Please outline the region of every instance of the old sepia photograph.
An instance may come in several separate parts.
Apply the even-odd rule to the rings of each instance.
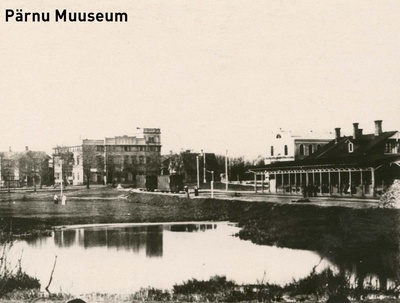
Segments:
[[[264,302],[391,303],[400,301],[400,1],[389,0],[69,0],[0,0],[0,302],[92,303],[99,302]]]

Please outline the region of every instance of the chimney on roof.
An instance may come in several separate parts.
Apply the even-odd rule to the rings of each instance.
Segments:
[[[337,143],[339,140],[341,136],[340,131],[342,129],[338,128],[335,128],[335,142]]]
[[[356,139],[358,139],[359,134],[358,127],[359,123],[353,123],[353,137],[354,141]]]
[[[358,135],[360,138],[363,134],[363,129],[358,129]]]
[[[378,136],[382,134],[382,120],[377,120],[373,121],[375,122],[375,136]]]
[[[28,151],[29,150],[28,146],[25,146],[25,150]]]

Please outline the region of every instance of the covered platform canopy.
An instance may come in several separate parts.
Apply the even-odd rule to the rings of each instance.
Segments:
[[[400,178],[400,154],[380,154],[376,155],[368,155],[362,156],[358,155],[341,157],[317,158],[307,158],[297,161],[277,162],[266,166],[253,168],[249,170],[255,176],[255,185],[257,182],[257,176],[262,175],[261,179],[268,178],[269,182],[268,191],[272,193],[293,194],[297,194],[305,196],[326,195],[334,195],[367,196],[372,197],[381,194],[392,183],[394,179]]]

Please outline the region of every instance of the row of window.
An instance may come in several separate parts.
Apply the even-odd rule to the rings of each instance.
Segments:
[[[387,142],[385,145],[385,153],[389,153],[393,154],[400,153],[400,143],[398,142]]]
[[[139,156],[134,155],[130,156],[124,155],[126,156],[109,156],[107,160],[107,161],[109,164],[111,163],[119,165],[139,164],[144,164],[153,162],[151,157],[146,157],[141,155]]]
[[[299,147],[299,155],[303,156],[304,155],[312,155],[314,152],[314,145],[310,144],[309,144],[307,149],[305,148],[307,147],[302,144],[300,144]],[[321,147],[321,146],[319,143],[316,147],[317,152]]]
[[[107,149],[105,149],[109,152],[135,152],[139,151],[144,152],[159,152],[161,151],[161,147],[157,146],[107,146]]]
[[[288,147],[286,144],[284,147],[284,155],[287,156],[288,154]],[[271,156],[274,156],[274,146],[271,146]]]

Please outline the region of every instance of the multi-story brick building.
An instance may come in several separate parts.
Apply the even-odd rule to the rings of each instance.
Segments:
[[[83,140],[81,145],[69,147],[58,147],[54,148],[54,152],[55,158],[60,158],[62,153],[69,153],[70,157],[63,157],[69,159],[67,166],[63,165],[63,177],[65,181],[77,185],[85,183],[86,175],[90,175],[90,182],[101,183],[134,183],[136,175],[158,175],[161,167],[161,131],[157,128],[144,128],[142,134],[135,136],[118,136],[106,138],[103,140]],[[61,182],[61,164],[55,167],[55,174],[56,182]],[[85,169],[89,169],[90,173],[85,172]]]

